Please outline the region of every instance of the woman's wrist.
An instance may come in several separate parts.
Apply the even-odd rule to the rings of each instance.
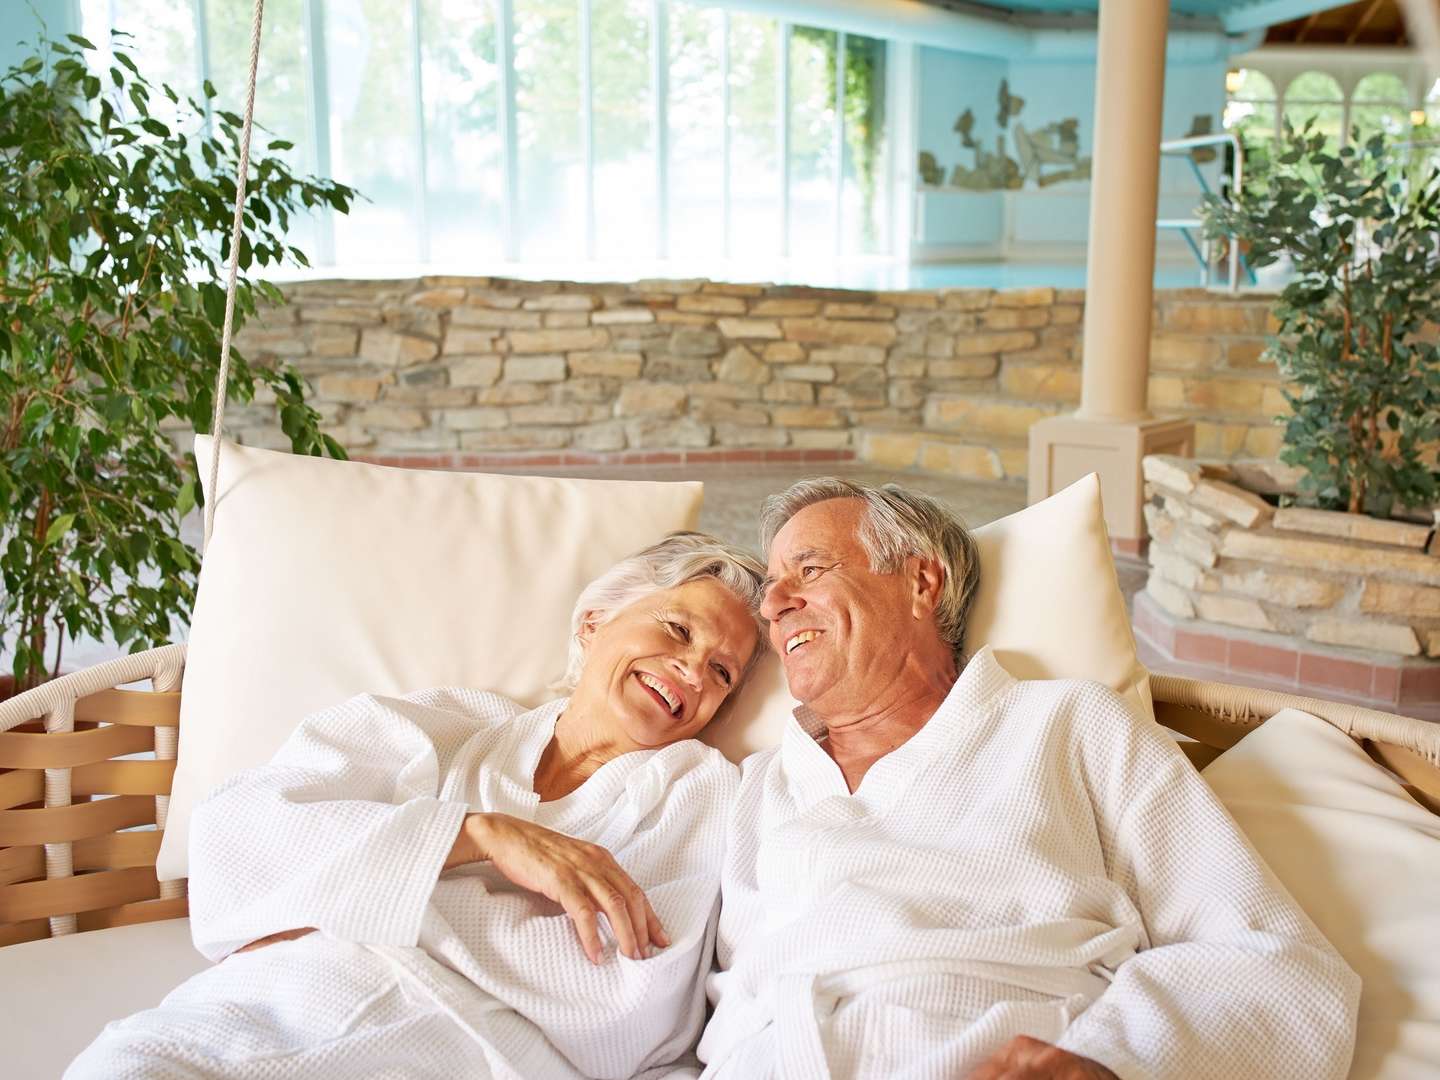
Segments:
[[[488,833],[487,822],[488,815],[483,813],[468,813],[463,818],[450,852],[443,866],[443,870],[449,870],[464,864],[485,861],[489,856],[485,839]]]

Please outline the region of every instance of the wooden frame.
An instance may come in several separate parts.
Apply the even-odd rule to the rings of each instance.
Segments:
[[[155,867],[175,767],[185,646],[167,645],[66,676],[0,703],[0,945],[131,923],[185,917],[185,881],[157,882]],[[1290,706],[1318,715],[1358,740],[1379,763],[1396,773],[1419,803],[1440,815],[1440,725],[1318,699],[1154,674],[1151,679],[1157,721],[1186,738],[1180,745],[1199,769],[1279,710]],[[150,691],[117,688],[145,678],[153,683]]]

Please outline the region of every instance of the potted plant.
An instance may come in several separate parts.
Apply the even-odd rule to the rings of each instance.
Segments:
[[[202,104],[147,82],[123,48],[114,49],[114,65],[98,75],[85,61],[94,46],[73,34],[67,43],[41,42],[41,51],[0,76],[0,418],[0,645],[13,650],[14,689],[22,691],[58,671],[65,639],[106,635],[135,650],[170,640],[173,619],[189,616],[199,559],[180,537],[180,521],[201,495],[193,454],[179,452],[171,434],[178,428],[209,431],[225,301],[222,268],[228,258],[242,118],[211,103],[208,125]],[[324,205],[346,213],[355,193],[341,183],[295,176],[282,160],[262,152],[251,157],[235,315],[237,329],[263,300],[284,303],[278,288],[243,275],[253,268],[307,262],[302,252],[284,241],[292,214]],[[233,351],[228,396],[243,403],[270,396],[295,452],[344,457],[343,448],[319,429],[319,414],[305,404],[301,378],[289,366],[253,367]],[[180,121],[166,124],[150,108],[163,93]],[[290,147],[274,139],[270,152]]]
[[[1385,516],[1404,508],[1429,508],[1440,494],[1440,474],[1432,457],[1440,430],[1440,346],[1433,335],[1440,313],[1440,173],[1433,162],[1420,167],[1382,134],[1333,152],[1310,123],[1297,132],[1287,122],[1281,142],[1271,153],[1255,155],[1246,189],[1235,203],[1208,196],[1203,213],[1210,237],[1233,236],[1248,246],[1247,258],[1258,268],[1287,258],[1294,273],[1272,309],[1279,328],[1266,353],[1289,383],[1282,390],[1293,411],[1286,421],[1281,461],[1302,470],[1297,501],[1317,508]]]

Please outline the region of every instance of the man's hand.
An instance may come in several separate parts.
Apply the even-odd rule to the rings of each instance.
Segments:
[[[598,964],[603,954],[596,915],[603,910],[622,953],[633,959],[644,959],[652,942],[663,947],[671,943],[645,894],[605,849],[505,814],[474,813],[467,815],[445,864],[446,869],[468,862],[488,861],[512,883],[544,896],[563,907],[573,921],[588,959]]]
[[[1013,1038],[969,1075],[965,1080],[1119,1080],[1113,1072],[1093,1060],[1075,1055],[1043,1041],[1021,1035]]]

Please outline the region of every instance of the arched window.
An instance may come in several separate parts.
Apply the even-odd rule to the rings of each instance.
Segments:
[[[1237,133],[1246,144],[1273,139],[1276,132],[1278,97],[1273,83],[1265,74],[1253,69],[1241,69],[1227,74],[1227,101],[1224,116],[1224,128]]]
[[[1341,144],[1344,121],[1344,98],[1338,81],[1332,76],[1323,72],[1313,70],[1304,72],[1294,77],[1285,89],[1283,101],[1283,116],[1297,131],[1313,120],[1312,131],[1324,134],[1328,148],[1335,152]]]
[[[1403,137],[1410,131],[1409,94],[1401,78],[1393,73],[1377,73],[1367,74],[1358,82],[1353,93],[1350,120],[1355,142],[1361,144],[1377,133],[1392,137]]]

